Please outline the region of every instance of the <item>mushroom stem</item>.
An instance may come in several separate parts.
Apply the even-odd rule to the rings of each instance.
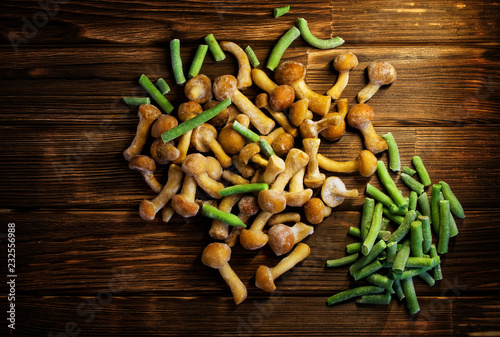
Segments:
[[[349,76],[349,71],[358,65],[358,59],[353,53],[349,52],[344,52],[335,57],[333,64],[335,70],[340,71],[336,82],[332,88],[328,90],[327,94],[333,99],[338,99],[345,88],[348,82]]]
[[[321,141],[319,138],[304,138],[303,143],[304,149],[309,157],[309,161],[307,167],[307,172],[304,178],[304,184],[308,187],[312,188],[316,188],[321,187],[327,177],[322,173],[320,173],[318,165],[317,156],[319,148]]]
[[[243,223],[247,224],[250,218],[258,212],[260,208],[259,207],[256,197],[249,195],[242,198],[238,203],[239,212],[238,216]],[[226,237],[225,243],[232,247],[234,246],[239,239],[239,237],[243,228],[242,226],[233,226],[231,231],[227,238]]]
[[[208,176],[207,171],[207,159],[202,155],[198,153],[194,153],[187,156],[182,165],[182,169],[185,173],[194,177],[198,185],[199,186],[214,199],[219,199],[222,197],[217,193],[224,188],[223,184],[216,181]]]
[[[235,173],[231,171],[225,170],[222,173],[222,178],[234,185],[241,185],[250,183],[250,181]]]
[[[279,174],[285,170],[285,163],[282,159],[277,156],[271,156],[269,159],[268,163],[262,175],[259,177],[258,182],[265,183],[269,185],[271,185],[275,180],[278,174]]]
[[[195,201],[195,197],[196,193],[197,185],[195,178],[187,174],[186,174],[184,178],[182,189],[180,194],[173,196],[172,201],[172,208],[180,215],[185,218],[194,216],[198,213],[199,209],[199,205]]]
[[[219,269],[220,274],[228,286],[229,286],[232,293],[235,304],[238,305],[246,299],[247,295],[247,291],[246,287],[228,263],[226,265]]]
[[[284,191],[283,194],[286,200],[286,205],[294,207],[301,207],[311,198],[313,194],[313,190],[308,188],[309,189],[304,189],[304,176],[306,171],[306,167],[304,167],[296,173],[290,180],[289,185],[289,191]]]
[[[290,222],[297,223],[295,222],[300,222],[301,218],[300,214],[298,213],[293,212],[290,212],[286,213],[282,213],[276,214],[271,217],[267,223],[269,226],[273,226],[279,224]]]
[[[148,186],[150,186],[155,193],[159,193],[163,187],[154,176],[154,172],[156,171],[156,167],[155,163],[153,159],[147,156],[143,155],[138,155],[131,158],[129,162],[129,168],[140,172]]]
[[[305,119],[300,126],[300,131],[303,138],[318,138],[318,134],[325,129],[329,127],[337,125],[341,122],[342,118],[337,114],[328,114],[319,121],[315,122],[310,119]]]
[[[133,157],[140,154],[146,142],[150,128],[155,120],[162,116],[161,111],[153,105],[149,104],[141,104],[138,111],[139,122],[137,126],[136,134],[131,144],[123,153],[124,157],[128,161]]]
[[[219,220],[215,219],[212,221],[212,225],[209,231],[209,235],[213,238],[217,240],[223,240],[228,237],[229,229],[229,225]],[[233,206],[237,204],[243,196],[243,194],[232,194],[234,195],[225,196],[219,204],[218,209],[225,212],[231,212]]]
[[[285,131],[295,137],[298,135],[297,129],[291,125],[288,119],[284,113],[273,110],[269,104],[269,95],[266,93],[262,93],[257,95],[255,99],[255,103],[258,108],[263,108],[267,110],[271,115]]]
[[[369,177],[374,174],[377,169],[377,162],[378,160],[373,153],[367,150],[362,150],[357,158],[353,160],[347,161],[342,162],[333,160],[326,157],[321,154],[317,154],[317,159],[319,167],[326,170],[331,172],[346,173],[351,173],[358,172],[364,177]]]
[[[263,229],[269,219],[272,215],[272,213],[261,211],[257,216],[249,229],[243,229],[240,234],[240,243],[245,249],[254,250],[259,249],[266,245],[269,239],[267,234],[263,233]]]
[[[377,134],[371,122],[374,116],[374,111],[369,105],[365,104],[357,104],[351,108],[347,116],[348,124],[353,127],[360,130],[363,135],[365,147],[374,154],[376,154],[386,150],[388,147],[387,142],[381,137]]]
[[[358,93],[357,98],[359,103],[364,103],[370,99],[379,89],[383,85],[387,85],[393,83],[396,79],[397,75],[396,71],[393,66],[389,63],[385,61],[373,61],[368,65],[367,69],[369,80],[370,81],[365,88],[364,88]]]
[[[250,87],[252,84],[251,69],[249,60],[247,55],[243,49],[235,43],[228,41],[221,41],[220,46],[223,51],[228,51],[236,57],[238,63],[237,86],[238,89],[244,89]]]

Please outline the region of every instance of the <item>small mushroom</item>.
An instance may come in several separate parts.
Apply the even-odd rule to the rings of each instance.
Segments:
[[[330,108],[331,100],[330,96],[323,96],[311,90],[305,82],[306,70],[305,66],[301,63],[294,61],[284,61],[275,69],[275,78],[278,84],[286,84],[291,86],[295,90],[295,94],[298,99],[307,99],[309,104],[309,109],[314,112],[322,116],[326,115]]]
[[[189,79],[185,85],[184,90],[185,95],[189,101],[193,101],[200,104],[203,104],[211,100],[212,96],[212,85],[211,81],[209,77],[203,74],[200,74],[196,76]]]
[[[261,211],[254,220],[250,228],[246,229],[242,229],[240,235],[240,244],[246,249],[250,250],[254,250],[259,249],[266,245],[269,239],[267,234],[263,233],[263,229],[272,214],[264,211]]]
[[[262,265],[258,268],[255,277],[255,285],[259,288],[267,292],[272,292],[276,290],[276,286],[274,282],[277,278],[292,268],[307,257],[310,253],[310,248],[307,244],[299,243],[291,253],[286,257],[281,260],[276,266],[272,268]]]
[[[186,174],[182,186],[181,193],[173,196],[171,204],[176,213],[180,215],[185,218],[192,217],[198,213],[199,209],[199,205],[195,202],[195,198],[197,185],[195,178],[191,176]]]
[[[161,138],[157,138],[152,144],[150,148],[151,157],[153,158],[155,162],[161,165],[165,165],[178,159],[180,155],[179,149],[175,146],[174,141],[170,141],[165,143]]]
[[[154,220],[156,213],[166,205],[179,189],[181,185],[183,174],[181,168],[177,165],[171,164],[168,171],[168,179],[165,185],[156,197],[150,201],[145,199],[141,201],[139,209],[139,213],[141,217],[145,220]]]
[[[358,189],[347,190],[344,183],[341,179],[337,177],[331,176],[326,179],[322,187],[321,192],[321,197],[324,203],[329,206],[333,208],[339,206],[343,202],[345,198],[354,198],[358,196]]]
[[[294,226],[290,227],[286,225],[282,224],[278,224],[270,228],[268,232],[269,240],[269,245],[273,251],[278,257],[289,252],[293,247],[293,246],[301,241],[306,237],[314,232],[314,227],[305,224],[301,222],[297,222]]]
[[[279,135],[272,143],[272,147],[274,151],[278,156],[283,157],[293,148],[295,141],[294,137],[290,134],[286,132],[284,132]]]
[[[231,75],[224,75],[218,77],[214,80],[213,89],[214,94],[217,100],[222,101],[229,97],[234,105],[235,104],[238,109],[249,117],[250,121],[261,134],[266,135],[275,127],[275,123],[272,119],[268,117],[260,110],[244,95],[237,89],[237,82],[235,77]]]
[[[215,242],[209,244],[204,250],[202,254],[202,263],[211,268],[217,269],[230,288],[233,295],[234,302],[238,305],[246,299],[247,295],[247,290],[245,286],[234,271],[233,271],[228,262],[229,262],[231,255],[231,248],[223,243]]]
[[[124,157],[128,161],[133,157],[140,154],[143,148],[146,143],[150,128],[154,121],[159,118],[162,114],[158,108],[153,105],[149,104],[143,104],[139,107],[138,112],[139,122],[137,126],[136,134],[131,144],[123,153]]]
[[[212,125],[217,129],[219,129],[227,125],[229,116],[229,112],[227,108],[225,108],[219,113],[214,117],[210,119],[207,123]],[[221,102],[219,102],[215,100],[210,100],[203,106],[204,110],[207,110],[214,107],[220,103]]]
[[[341,94],[347,85],[349,78],[349,71],[356,67],[358,64],[358,60],[356,56],[351,52],[345,52],[336,56],[333,62],[333,66],[339,73],[336,83],[326,92],[330,97],[335,100],[339,98]]]
[[[330,141],[336,141],[341,139],[345,132],[346,126],[345,122],[345,118],[348,112],[348,103],[347,99],[341,99],[337,101],[337,108],[338,112],[332,114],[336,114],[341,117],[340,123],[337,125],[328,127],[320,132],[321,136]]]
[[[237,171],[245,178],[249,178],[253,176],[255,172],[255,169],[250,165],[246,165],[240,162],[239,160],[239,156],[237,155],[233,155],[232,158],[232,162]]]
[[[308,187],[313,188],[317,188],[323,185],[326,177],[323,173],[320,173],[317,159],[317,155],[321,141],[319,138],[304,138],[303,143],[304,151],[308,154],[309,158],[309,162],[307,166],[307,172],[304,178],[304,184]]]
[[[351,108],[347,116],[348,124],[352,127],[360,130],[364,138],[364,143],[366,148],[374,154],[376,154],[385,151],[388,147],[388,146],[385,140],[377,134],[371,122],[374,116],[374,111],[369,105],[365,104],[357,104]]]
[[[311,198],[313,194],[313,190],[309,188],[304,190],[304,176],[306,171],[306,167],[303,167],[296,173],[294,175],[290,180],[289,185],[289,191],[282,192],[285,197],[287,206],[297,207],[301,207]]]
[[[238,218],[245,224],[247,224],[250,218],[257,213],[260,209],[256,197],[250,195],[246,195],[238,202],[238,206],[239,210]],[[235,246],[238,241],[239,241],[239,237],[243,228],[242,226],[233,226],[228,236],[225,240],[225,243],[231,247]]]
[[[151,131],[151,136],[155,138],[159,138],[165,132],[177,126],[178,125],[178,121],[175,117],[170,115],[165,114],[160,117],[152,124]]]
[[[304,211],[305,215],[308,222],[314,225],[319,224],[327,217],[331,214],[332,208],[328,206],[326,206],[320,198],[312,198],[305,204]]]
[[[178,109],[178,117],[181,122],[184,122],[194,117],[203,112],[203,110],[200,104],[194,101],[190,101],[181,104]],[[181,136],[177,145],[177,149],[179,150],[179,157],[173,162],[177,164],[181,164],[186,157],[191,142],[191,138],[193,130],[189,130]]]
[[[309,101],[306,99],[301,99],[292,104],[290,108],[288,113],[288,117],[291,123],[296,126],[300,126],[306,118],[307,119],[312,119],[313,115],[311,111],[309,109],[308,111]]]
[[[318,138],[318,134],[323,130],[329,127],[337,125],[341,122],[342,118],[338,115],[334,114],[328,114],[320,120],[316,122],[309,119],[305,119],[303,123],[300,126],[300,131],[303,138]]]
[[[231,171],[227,170],[223,170],[222,174],[222,178],[233,185],[241,185],[250,183],[250,181],[235,173]]]
[[[247,55],[245,51],[239,46],[235,43],[228,41],[221,41],[220,46],[223,51],[228,51],[236,57],[238,64],[238,70],[237,79],[238,89],[244,89],[249,87],[252,85],[251,68],[249,60]]]
[[[208,165],[206,157],[199,153],[192,153],[187,156],[182,165],[182,170],[187,174],[194,177],[199,187],[201,188],[214,199],[220,199],[221,197],[218,192],[225,187],[222,183],[216,181],[208,176],[207,171],[207,165]]]
[[[353,173],[358,172],[364,177],[369,177],[373,175],[377,169],[377,162],[378,160],[373,153],[367,150],[362,150],[357,158],[353,160],[341,162],[333,160],[324,156],[321,154],[317,154],[317,158],[319,167],[326,170],[331,172],[342,173]]]
[[[271,145],[276,140],[278,136],[286,132],[285,131],[283,128],[284,127],[279,127],[275,129],[267,135],[263,136],[260,136],[260,139],[264,139],[265,140]]]
[[[249,162],[252,157],[260,152],[260,146],[256,143],[250,143],[248,144],[242,148],[238,156],[238,161],[243,165],[248,165]]]
[[[213,219],[211,227],[209,231],[209,235],[213,238],[217,240],[224,240],[228,237],[229,231],[229,225],[221,220]],[[243,196],[243,194],[234,194],[223,197],[219,204],[218,209],[225,212],[231,212],[232,208],[238,203]]]
[[[206,157],[207,161],[207,173],[209,177],[217,181],[221,179],[223,170],[222,166],[216,158],[209,156]]]
[[[358,93],[357,98],[359,103],[364,103],[370,99],[379,89],[383,85],[387,85],[391,84],[396,80],[397,76],[395,68],[389,63],[385,61],[374,61],[369,64],[367,68],[369,80],[369,84],[366,86]]]
[[[275,155],[272,155],[269,159],[268,164],[265,169],[262,175],[258,178],[258,182],[261,183],[266,183],[270,185],[274,182],[278,174],[279,174],[285,170],[285,163],[282,159]]]
[[[129,168],[136,171],[140,172],[144,179],[147,184],[151,187],[154,192],[159,193],[163,187],[157,180],[154,175],[154,173],[156,170],[156,166],[155,162],[151,157],[144,155],[138,155],[131,158],[129,162]]]
[[[211,150],[224,168],[231,166],[232,162],[231,158],[225,153],[220,144],[216,139],[217,137],[217,131],[211,124],[203,123],[194,129],[191,138],[191,143],[198,151],[203,152],[207,152]]]
[[[295,97],[295,93],[294,89],[290,86],[285,84],[279,86],[271,80],[263,70],[256,68],[252,68],[252,78],[255,84],[260,88],[266,92],[270,95],[269,101],[271,109],[275,111],[282,111],[290,107],[294,101]]]
[[[218,135],[217,139],[225,153],[229,155],[234,155],[239,153],[241,149],[245,146],[246,142],[245,138],[235,130],[233,128],[233,123],[229,123],[221,129]]]
[[[267,110],[271,115],[281,126],[285,131],[289,133],[295,137],[299,134],[298,133],[297,129],[291,125],[288,119],[284,113],[273,110],[269,104],[269,95],[266,93],[262,93],[257,95],[255,99],[255,105],[259,108],[263,108]]]
[[[300,214],[295,212],[288,212],[286,213],[282,213],[276,214],[271,217],[267,223],[270,226],[274,226],[274,225],[286,223],[291,222],[293,223],[300,222],[301,218]]]

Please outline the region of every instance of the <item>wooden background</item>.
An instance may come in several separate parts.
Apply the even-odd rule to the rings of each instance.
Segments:
[[[49,2],[4,0],[0,4],[0,205],[2,233],[1,275],[6,275],[6,224],[15,222],[17,243],[16,331],[6,329],[7,285],[1,281],[0,334],[22,336],[138,336],[145,335],[230,336],[327,336],[354,335],[499,336],[500,332],[499,296],[500,210],[500,138],[499,4],[491,1],[424,0],[419,2],[304,0],[298,2],[274,1],[73,1]],[[415,317],[409,317],[405,305],[393,300],[389,306],[359,306],[351,302],[327,308],[326,297],[354,285],[345,268],[325,270],[324,260],[343,256],[345,245],[354,241],[346,235],[348,227],[359,223],[364,192],[357,200],[347,201],[306,240],[312,250],[309,258],[277,281],[278,290],[272,297],[253,286],[253,276],[259,264],[274,265],[280,260],[266,247],[256,253],[235,247],[231,264],[248,288],[249,298],[237,308],[218,272],[203,266],[200,260],[201,251],[212,239],[207,235],[210,222],[200,216],[186,221],[176,216],[170,223],[142,221],[137,211],[140,200],[154,197],[137,172],[130,171],[121,153],[135,136],[136,111],[119,102],[122,96],[144,95],[136,81],[143,72],[152,78],[165,77],[174,91],[167,96],[176,106],[184,101],[181,88],[174,85],[170,64],[168,42],[175,37],[181,40],[182,58],[186,69],[203,37],[211,32],[219,39],[252,46],[263,64],[276,40],[300,18],[308,20],[312,32],[321,39],[341,35],[347,43],[333,51],[312,49],[299,37],[286,52],[285,58],[298,60],[308,65],[307,81],[313,89],[324,93],[336,80],[331,61],[339,51],[353,51],[360,61],[343,96],[353,104],[356,94],[367,82],[364,68],[375,59],[389,60],[399,72],[395,84],[378,92],[370,103],[377,113],[373,123],[380,134],[392,132],[398,142],[403,165],[410,165],[411,156],[420,154],[434,182],[447,180],[465,207],[466,219],[458,221],[459,231],[442,263],[444,279],[431,288],[416,280],[416,288],[422,311]],[[362,148],[360,135],[351,128],[339,143],[322,142],[321,153],[342,160],[353,159]],[[201,71],[212,77],[237,71],[232,56],[216,64],[209,53]],[[367,182],[380,186],[378,179],[342,174],[346,186],[364,191]],[[274,20],[272,8],[292,4],[291,12]],[[49,16],[41,6],[51,3]],[[246,92],[251,97],[258,92],[254,87]],[[166,179],[163,168],[159,180]]]

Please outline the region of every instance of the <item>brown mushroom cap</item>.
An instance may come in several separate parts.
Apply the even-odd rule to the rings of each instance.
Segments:
[[[177,194],[172,197],[172,202],[171,200],[172,207],[178,214],[184,217],[191,217],[195,216],[198,212],[200,207],[198,203],[188,200],[185,196],[181,194]]]
[[[156,171],[156,166],[155,162],[151,157],[144,155],[137,155],[133,157],[132,157],[129,162],[129,168],[133,170],[135,170],[141,172],[151,173]]]
[[[178,116],[179,120],[183,122],[203,112],[203,110],[200,104],[196,102],[192,101],[188,101],[188,102],[183,103],[179,106],[178,111]]]
[[[184,91],[185,95],[190,101],[194,101],[201,104],[209,101],[212,97],[212,84],[210,78],[203,74],[200,74],[190,79],[189,79],[185,85]]]
[[[321,192],[321,197],[324,203],[329,206],[333,208],[338,206],[343,203],[344,200],[347,196],[352,198],[358,196],[358,191],[354,189],[355,190],[347,190],[342,180],[338,177],[330,176],[325,181],[322,187]]]
[[[216,129],[211,124],[204,123],[193,129],[191,140],[191,143],[198,151],[203,152],[207,152],[211,150],[209,146],[211,139],[216,139],[217,135]]]
[[[291,84],[304,79],[306,75],[306,69],[303,63],[293,61],[285,61],[278,66],[275,71],[275,80],[280,84],[286,84],[291,85]]]
[[[309,101],[306,99],[302,99],[292,104],[289,110],[289,118],[291,123],[296,126],[300,126],[306,117],[308,110]]]
[[[213,242],[206,246],[202,254],[202,258],[201,259],[203,264],[209,267],[216,269],[221,269],[227,264],[230,259],[231,255],[231,249],[227,244],[217,242]]]
[[[294,235],[292,230],[290,227],[283,224],[278,224],[271,227],[268,232],[269,240],[269,245],[273,251],[278,256],[282,255],[286,253],[291,250],[294,244]]]
[[[186,173],[192,176],[197,176],[206,173],[207,167],[207,161],[206,157],[199,153],[194,153],[189,155],[184,159],[184,160],[182,164],[182,170]]]
[[[345,120],[341,119],[338,125],[332,126],[329,127],[321,131],[320,134],[326,139],[330,141],[340,140],[339,139],[344,135],[346,127]],[[338,115],[340,114],[333,112],[335,113],[329,113],[326,115],[330,114],[334,114]]]
[[[245,146],[246,142],[245,138],[232,128],[233,123],[230,123],[222,128],[218,135],[218,141],[221,145],[225,153],[229,155],[234,155],[238,153]]]
[[[249,195],[245,195],[238,203],[238,207],[240,212],[253,215],[257,213],[260,209],[260,207],[258,204],[257,199],[255,196]]]
[[[358,58],[351,52],[346,52],[336,56],[333,62],[333,65],[336,70],[340,72],[347,71],[351,70],[352,69],[358,65]]]
[[[314,224],[318,224],[322,222],[324,218],[325,212],[325,207],[323,201],[319,198],[314,197],[316,198],[312,198],[305,204],[304,208],[304,212],[307,219],[309,223]]]
[[[159,138],[163,133],[177,126],[178,125],[178,121],[175,117],[170,115],[164,114],[153,123],[151,130],[151,136],[155,138]]]
[[[373,175],[377,169],[377,164],[378,160],[376,156],[370,151],[366,150],[362,150],[360,153],[358,158],[359,162],[359,170],[360,174],[364,177],[369,177]]]
[[[224,126],[228,123],[229,112],[227,108],[225,108],[218,114],[207,122],[208,123],[212,125],[216,128],[218,129],[223,127]],[[219,104],[220,102],[214,100],[210,100],[204,105],[204,109],[207,110]]]
[[[161,111],[155,106],[151,104],[143,104],[139,106],[139,109],[138,114],[140,115],[147,120],[150,121],[156,120],[158,118],[162,115]]]
[[[213,92],[215,97],[218,101],[222,101],[231,96],[237,90],[237,81],[235,77],[231,75],[223,75],[215,78],[213,85]]]
[[[174,161],[180,156],[180,152],[175,146],[173,141],[168,142],[164,143],[162,139],[159,136],[152,144],[150,150],[151,155],[155,161],[159,164],[166,164],[170,162]]]
[[[255,285],[259,288],[267,292],[272,292],[277,289],[276,288],[274,281],[271,274],[271,269],[266,266],[262,265],[257,269],[255,277]]]
[[[295,92],[293,88],[288,85],[284,84],[279,86],[271,92],[269,99],[269,103],[272,109],[276,111],[282,111],[290,107],[293,103],[295,99]]]
[[[355,104],[350,110],[347,116],[347,120],[349,125],[357,129],[363,129],[366,125],[370,123],[374,116],[374,110],[369,105],[365,104]]]
[[[281,193],[277,191],[273,190],[264,190],[259,192],[258,197],[258,202],[261,208],[265,211],[274,214],[278,213],[282,211],[286,208],[286,200],[285,196]]]
[[[395,68],[389,63],[385,61],[374,61],[368,65],[367,69],[370,82],[379,85],[385,85],[393,83],[396,79],[397,75]]]
[[[281,157],[286,156],[287,153],[293,148],[294,144],[294,137],[290,134],[285,132],[285,133],[280,134],[272,143],[272,147],[276,154]]]
[[[240,243],[245,249],[254,250],[259,249],[265,245],[266,245],[269,239],[268,235],[262,232],[262,231],[243,229],[240,234]]]
[[[207,162],[207,173],[209,177],[215,180],[220,180],[223,171],[222,167],[220,163],[216,158],[211,156],[206,156]]]

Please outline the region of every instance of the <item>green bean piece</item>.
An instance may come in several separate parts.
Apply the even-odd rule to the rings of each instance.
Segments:
[[[380,239],[384,241],[388,241],[388,240],[392,234],[390,231],[384,230],[380,230],[377,236],[377,239],[380,240]]]
[[[390,219],[389,219],[385,217],[383,217],[382,220],[381,231],[385,231],[389,225],[390,223]]]
[[[377,257],[377,260],[381,261],[381,263],[385,261],[387,256],[387,255],[386,251],[382,251]]]
[[[409,211],[405,216],[403,221],[396,231],[394,231],[388,241],[388,242],[392,242],[393,241],[397,242],[401,241],[404,237],[410,230],[411,224],[416,218],[416,212],[414,211]]]
[[[380,287],[374,286],[362,286],[360,287],[352,288],[341,292],[336,294],[332,296],[327,299],[327,305],[330,305],[345,301],[355,297],[371,294],[376,294],[381,293],[385,291],[385,289]]]
[[[415,210],[416,212],[417,205],[418,195],[415,191],[411,191],[410,193],[409,200],[408,210]]]
[[[302,18],[298,18],[298,26],[304,40],[310,45],[319,49],[332,49],[337,47],[341,45],[345,42],[342,38],[338,37],[339,36],[329,39],[320,39],[316,37],[310,32],[307,21]]]
[[[428,196],[426,192],[425,192],[418,196],[417,202],[418,200],[418,205],[422,214],[429,217],[429,221],[431,222],[431,209],[429,200]]]
[[[406,267],[411,268],[416,268],[425,267],[432,268],[436,266],[438,264],[440,264],[440,256],[429,258],[431,257],[409,257],[406,263]]]
[[[401,193],[398,189],[392,178],[391,178],[383,161],[378,161],[377,166],[377,174],[382,183],[386,189],[389,193],[390,197],[394,200],[397,206],[403,207],[408,205],[406,198],[403,197]]]
[[[435,184],[432,186],[431,205],[431,223],[435,234],[437,235],[439,234],[440,224],[440,215],[439,206],[440,196],[441,190],[442,188],[440,184]]]
[[[386,289],[387,290],[391,290],[394,280],[390,279],[389,278],[378,273],[373,273],[365,278],[365,280],[375,285]]]
[[[411,245],[410,240],[406,240],[403,244],[402,248],[401,249],[396,255],[392,268],[392,272],[395,273],[402,273],[405,269],[406,263],[409,257],[410,253]]]
[[[462,205],[453,193],[450,187],[446,182],[442,181],[438,182],[442,187],[442,191],[445,199],[449,201],[450,203],[451,212],[456,216],[462,220],[465,216],[464,211]]]
[[[404,221],[404,217],[402,216],[392,214],[387,208],[384,208],[383,211],[383,215],[395,223],[399,226]]]
[[[450,233],[450,219],[451,215],[450,208],[450,204],[449,200],[440,200],[439,202],[440,224],[438,242],[437,250],[439,254],[443,254],[448,252],[448,248]]]
[[[268,157],[268,158],[274,155],[276,155],[273,149],[266,139],[259,139],[258,142],[260,148],[264,154],[264,155]]]
[[[363,241],[365,240],[371,225],[373,214],[375,203],[374,199],[370,198],[365,198],[365,200],[363,204],[361,221],[360,230],[360,236]]]
[[[202,44],[198,46],[198,47],[188,72],[188,78],[192,78],[198,75],[204,62],[208,49],[208,45],[204,44]]]
[[[361,236],[360,229],[356,227],[351,226],[349,229],[348,234],[356,238],[361,238]]]
[[[373,304],[388,305],[390,302],[391,298],[391,294],[387,292],[386,293],[380,294],[363,295],[358,300],[357,298],[356,303],[363,304]]]
[[[372,219],[372,222],[365,240],[363,242],[362,250],[362,254],[366,256],[369,253],[373,246],[380,230],[381,225],[382,221],[383,206],[381,203],[377,203],[375,206]]]
[[[395,259],[397,251],[397,242],[392,241],[394,242],[389,242],[387,245],[387,254],[386,261],[390,263],[393,263]],[[391,267],[392,269],[392,266]]]
[[[424,185],[405,173],[401,173],[401,178],[406,185],[413,191],[415,191],[419,195],[423,193],[424,191]]]
[[[352,276],[358,271],[364,267],[377,258],[378,255],[386,248],[386,244],[383,240],[379,240],[373,247],[368,255],[364,256],[363,256],[357,261],[349,268],[349,271]]]
[[[224,60],[226,57],[219,44],[213,34],[208,34],[204,39],[208,46],[208,48],[211,52],[214,58],[217,62]]]
[[[405,206],[403,207],[399,207],[394,204],[392,204],[389,208],[389,210],[392,214],[397,215],[404,216],[409,210],[409,208]]]
[[[398,147],[393,135],[390,132],[382,136],[382,138],[385,139],[388,146],[388,150],[389,168],[393,171],[400,171],[401,167],[400,161],[400,157]]]
[[[260,63],[255,53],[252,48],[248,45],[245,49],[245,51],[249,60],[253,68],[260,66]]]
[[[411,252],[411,256],[416,257],[422,257],[423,255],[423,237],[422,222],[417,220],[412,222],[410,228],[410,232]]]
[[[165,132],[161,135],[162,141],[166,142],[170,141],[178,137],[202,124],[206,122],[215,116],[232,103],[229,97],[224,100],[217,105],[209,109],[204,111],[198,115],[188,120]]]
[[[413,280],[412,278],[401,279],[401,285],[406,299],[407,307],[411,315],[415,314],[420,311],[420,309],[415,291],[414,287]]]
[[[143,104],[151,104],[150,98],[148,97],[124,97],[122,98],[124,102],[125,103],[129,105],[138,106],[139,106]]]
[[[297,27],[294,26],[288,30],[278,41],[272,50],[269,57],[266,67],[271,70],[274,71],[278,65],[285,51],[295,39],[299,37],[301,33]]]
[[[180,52],[180,40],[178,39],[174,39],[170,41],[171,61],[172,66],[175,79],[177,85],[184,85],[186,82],[185,76],[184,76],[182,64]]]
[[[435,282],[435,280],[428,272],[424,272],[417,276],[420,278],[430,286],[434,286]]]
[[[407,174],[413,177],[413,176],[418,172],[406,166],[404,166],[401,171],[402,172]]]
[[[348,254],[352,254],[356,253],[361,252],[362,242],[356,242],[354,243],[348,244],[346,247],[346,251]]]
[[[258,142],[260,138],[259,135],[247,128],[238,122],[234,120],[233,125],[233,129],[239,133],[243,136],[247,138],[253,142]]]
[[[276,18],[281,16],[285,14],[290,10],[290,6],[289,5],[287,6],[276,8],[274,8],[273,12],[274,18]]]
[[[169,86],[166,81],[162,78],[159,78],[156,82],[155,86],[158,88],[162,95],[164,95],[168,94],[171,90]]]
[[[348,255],[346,256],[341,258],[328,260],[326,262],[326,267],[337,267],[346,265],[354,263],[357,259],[359,255],[358,253],[354,253],[356,254]]]
[[[425,267],[421,267],[419,268],[415,268],[407,269],[401,273],[396,273],[391,270],[389,273],[389,277],[394,280],[398,279],[400,280],[417,276],[422,273],[430,270],[432,268]]]
[[[421,157],[417,156],[412,157],[412,162],[417,172],[420,179],[420,180],[424,186],[430,186],[431,184],[431,180],[427,171],[422,161]]]
[[[455,237],[457,234],[458,236],[458,228],[455,220],[453,216],[450,216],[450,238]]]
[[[399,301],[402,301],[405,297],[401,284],[400,280],[396,279],[395,278],[393,285],[394,291],[395,289],[396,296],[397,296]]]
[[[252,183],[250,184],[236,185],[228,187],[221,189],[218,193],[219,195],[224,197],[229,195],[246,193],[257,192],[264,190],[268,190],[269,187],[267,183]]]
[[[393,205],[397,207],[392,199],[387,195],[372,185],[368,183],[366,187],[366,194],[370,197],[374,199],[376,201],[380,202],[385,206],[389,208]]]
[[[202,214],[207,217],[214,219],[219,220],[229,225],[234,226],[241,226],[246,229],[246,226],[239,217],[233,214],[226,212],[220,210],[215,207],[211,206],[207,204],[203,204],[202,210]]]
[[[146,91],[152,97],[154,101],[156,101],[162,110],[168,114],[170,114],[174,109],[173,105],[167,100],[165,96],[161,94],[161,93],[156,87],[149,79],[146,75],[142,74],[139,80],[139,82],[141,85]]]
[[[353,276],[356,281],[364,278],[376,272],[382,268],[383,267],[380,261],[376,260],[369,264],[359,270],[356,271]]]
[[[419,217],[418,215],[418,219],[422,224],[422,252],[424,253],[428,253],[430,249],[432,242],[432,232],[430,224],[430,219],[428,216],[420,215]]]
[[[436,266],[432,268],[433,272],[433,278],[436,280],[442,280],[443,278],[442,272],[440,264],[437,264]],[[438,257],[437,249],[435,245],[433,244],[432,243],[430,250],[430,254],[431,258],[433,258]]]

